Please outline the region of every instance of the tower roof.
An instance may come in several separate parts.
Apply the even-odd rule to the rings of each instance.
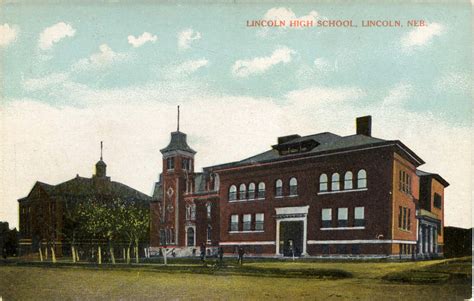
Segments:
[[[188,152],[193,154],[197,153],[187,144],[186,134],[179,131],[176,131],[171,133],[171,140],[167,147],[164,148],[160,150],[162,154],[173,151],[183,151]]]

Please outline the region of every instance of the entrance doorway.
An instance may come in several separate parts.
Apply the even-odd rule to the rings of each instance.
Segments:
[[[304,221],[281,221],[280,224],[280,233],[279,242],[280,244],[279,249],[280,253],[284,256],[300,256],[303,250]]]

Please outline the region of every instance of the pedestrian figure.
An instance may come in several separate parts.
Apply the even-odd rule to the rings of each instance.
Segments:
[[[238,265],[239,263],[242,267],[243,263],[243,259],[245,252],[244,248],[243,247],[239,247],[238,252]]]
[[[200,258],[203,263],[205,262],[206,256],[206,246],[203,242],[200,247]]]
[[[224,251],[222,246],[221,245],[218,249],[219,264],[222,265],[223,263],[223,257]]]

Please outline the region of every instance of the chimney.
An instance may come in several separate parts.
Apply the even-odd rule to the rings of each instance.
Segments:
[[[356,118],[356,133],[359,135],[371,136],[371,116],[369,115],[367,116],[365,116]]]

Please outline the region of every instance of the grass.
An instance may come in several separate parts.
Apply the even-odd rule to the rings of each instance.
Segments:
[[[179,300],[240,300],[273,299],[344,300],[461,300],[471,297],[470,271],[471,267],[470,258],[459,260],[425,261],[415,262],[385,262],[279,261],[255,260],[248,262],[241,268],[234,265],[234,261],[227,261],[227,267],[200,266],[198,262],[181,262],[167,266],[152,264],[125,266],[105,266],[60,264],[54,267],[43,265],[10,264],[0,265],[0,296],[5,300],[88,300],[101,299],[146,300],[166,299]],[[417,273],[442,273],[450,276],[440,281],[426,282],[389,280],[387,275]]]

